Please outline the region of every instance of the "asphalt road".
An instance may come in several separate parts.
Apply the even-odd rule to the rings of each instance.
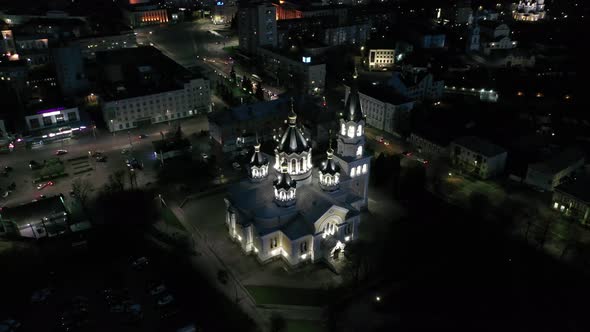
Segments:
[[[10,166],[14,169],[7,178],[0,177],[0,186],[4,192],[10,183],[15,182],[17,186],[16,190],[7,197],[0,200],[0,206],[19,204],[34,199],[41,194],[47,196],[61,193],[66,194],[71,190],[71,184],[74,179],[79,177],[89,180],[96,189],[101,188],[107,181],[109,175],[118,170],[126,169],[125,160],[132,156],[144,163],[144,169],[137,173],[136,181],[139,187],[155,181],[155,169],[154,164],[158,162],[154,157],[151,142],[161,138],[160,131],[166,132],[170,128],[167,123],[163,123],[144,128],[133,129],[127,132],[119,132],[114,135],[105,130],[97,132],[96,138],[91,134],[76,139],[72,139],[57,143],[48,144],[37,149],[30,150],[23,147],[18,147],[11,153],[3,156],[0,160],[0,166]],[[39,162],[56,157],[55,152],[59,149],[66,149],[68,153],[59,157],[64,163],[69,176],[54,180],[55,185],[47,187],[41,190],[37,190],[36,185],[32,183],[33,174],[28,165],[31,160]],[[97,162],[89,157],[88,165],[93,171],[74,176],[70,159],[88,155],[91,150],[103,152],[107,157],[106,163]],[[209,129],[206,116],[202,115],[182,122],[183,134],[188,135]],[[131,154],[125,155],[120,152],[124,149],[129,149]],[[140,139],[138,134],[147,134],[147,138]]]
[[[228,77],[233,66],[239,79],[244,75],[250,78],[252,73],[244,71],[241,67],[234,67],[234,60],[223,48],[238,46],[238,40],[226,26],[216,25],[207,20],[201,20],[197,22],[186,22],[173,25],[168,25],[136,29],[138,43],[145,45],[152,45],[181,65],[187,68],[197,67],[204,69],[204,73],[213,81],[221,77]],[[263,89],[273,95],[277,95],[283,92],[282,89],[263,84]]]

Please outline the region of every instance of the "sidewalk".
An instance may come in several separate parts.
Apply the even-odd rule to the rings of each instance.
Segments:
[[[168,206],[176,215],[185,228],[193,235],[194,249],[201,254],[191,259],[193,265],[203,273],[213,285],[217,285],[217,289],[224,294],[230,299],[234,300],[241,308],[255,323],[261,331],[268,331],[269,327],[267,321],[258,309],[254,300],[249,293],[223,262],[211,248],[205,236],[200,233],[198,229],[186,221],[184,211],[175,203],[170,202]],[[222,284],[218,279],[217,274],[221,270],[227,271],[230,277],[226,284]]]

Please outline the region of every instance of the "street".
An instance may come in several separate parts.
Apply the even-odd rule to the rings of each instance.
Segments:
[[[52,143],[30,150],[23,147],[16,148],[12,153],[2,156],[1,167],[8,166],[13,168],[8,177],[4,178],[0,177],[0,187],[4,190],[13,181],[16,185],[16,189],[0,201],[0,206],[21,204],[36,198],[41,194],[48,196],[61,193],[66,195],[71,189],[71,184],[74,179],[81,178],[90,181],[95,189],[101,188],[108,180],[109,175],[117,171],[126,169],[125,159],[135,158],[144,163],[144,169],[138,172],[136,178],[138,186],[144,186],[155,181],[155,165],[158,161],[154,158],[151,141],[161,139],[160,133],[169,130],[168,124],[163,123],[144,128],[138,128],[125,132],[119,132],[114,135],[105,130],[97,131],[96,139],[92,134],[75,139],[71,139],[58,143]],[[28,166],[31,159],[39,162],[58,157],[64,162],[68,176],[53,180],[56,185],[46,187],[41,190],[37,190],[36,185],[31,182],[33,173]],[[107,162],[96,162],[93,157],[88,159],[88,167],[93,169],[89,172],[77,175],[69,171],[70,159],[87,156],[89,151],[101,151],[107,158]],[[188,136],[193,133],[198,133],[202,130],[208,130],[207,116],[201,115],[194,118],[181,122],[183,133]],[[65,149],[69,153],[59,156],[54,153],[59,149]],[[128,149],[130,154],[121,154],[122,149]],[[141,139],[137,136],[141,134],[146,134],[147,138]]]
[[[239,66],[234,66],[235,61],[225,49],[238,46],[238,40],[226,26],[213,24],[208,20],[201,20],[197,22],[186,22],[173,25],[158,26],[136,29],[138,44],[143,45],[152,45],[181,65],[186,68],[200,67],[212,82],[219,77],[228,78],[233,66],[238,79],[245,75],[251,79],[252,73]],[[281,94],[283,90],[263,83],[263,89],[268,92],[265,96]]]

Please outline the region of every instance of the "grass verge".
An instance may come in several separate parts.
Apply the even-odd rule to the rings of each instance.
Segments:
[[[248,291],[259,305],[267,304],[288,305],[315,306],[322,306],[328,303],[332,297],[331,292],[323,289],[306,289],[281,287],[263,286],[245,286]]]

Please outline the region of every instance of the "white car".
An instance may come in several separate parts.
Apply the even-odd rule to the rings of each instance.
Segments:
[[[208,155],[206,153],[202,153],[201,156],[203,159],[208,159]]]

